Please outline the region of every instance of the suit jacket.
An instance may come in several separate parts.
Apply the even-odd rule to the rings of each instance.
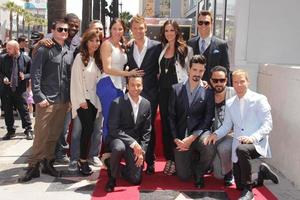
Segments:
[[[109,134],[108,137],[108,143],[113,139],[119,139],[123,141],[126,146],[129,146],[136,141],[141,145],[141,146],[145,153],[150,139],[151,123],[151,109],[149,101],[142,97],[139,107],[136,123],[134,123],[134,115],[133,111],[128,94],[126,94],[118,98],[113,101],[111,105],[110,110],[108,121]]]
[[[209,81],[211,75],[210,70],[214,67],[219,65],[224,67],[228,69],[228,73],[229,71],[229,64],[228,47],[226,41],[220,39],[214,36],[212,36],[210,45],[208,46],[206,50],[203,54],[205,56],[206,60],[206,70],[202,78],[202,80]],[[198,36],[193,38],[188,41],[188,45],[192,47],[195,55],[200,53],[199,49],[200,49],[199,45],[199,41],[200,37]]]
[[[196,133],[202,133],[207,130],[209,130],[212,124],[212,120],[214,116],[214,98],[212,90],[206,90],[200,86],[192,103],[189,105],[188,95],[187,93],[186,86],[187,82],[184,83],[180,83],[173,85],[170,98],[169,105],[169,120],[170,124],[171,132],[174,138],[182,139],[185,138],[186,130],[188,135]]]
[[[268,139],[270,131],[272,130],[272,123],[271,108],[266,97],[263,95],[254,92],[248,89],[248,90],[243,98],[245,98],[245,102],[244,106],[243,117],[241,117],[240,108],[240,104],[239,97],[235,96],[226,101],[225,117],[222,126],[214,132],[218,135],[218,138],[221,138],[229,132],[233,125],[234,137],[232,147],[232,158],[233,162],[237,162],[236,149],[240,142],[236,139],[240,136],[251,136],[254,140],[254,145],[258,153],[264,157],[271,157],[271,153]]]
[[[20,55],[18,59],[18,73],[23,71],[24,75],[24,80],[18,79],[18,86],[16,89],[17,94],[21,94],[26,91],[27,84],[30,77],[31,60],[29,56],[25,55],[24,53],[20,53]],[[2,92],[5,93],[11,90],[11,89],[10,85],[4,85],[3,81],[4,77],[7,77],[10,81],[12,72],[13,64],[13,58],[7,54],[3,54],[5,55],[1,55],[0,68],[0,78],[1,84],[3,84]]]
[[[156,102],[157,101],[158,93],[158,78],[159,68],[158,59],[162,48],[160,43],[154,40],[152,40],[148,39],[147,50],[142,62],[140,69],[144,70],[145,74],[143,78],[143,90],[141,94],[144,97],[152,103]],[[138,67],[133,55],[134,44],[133,42],[129,45],[127,53],[128,61],[127,65],[128,65],[130,70],[131,70]]]

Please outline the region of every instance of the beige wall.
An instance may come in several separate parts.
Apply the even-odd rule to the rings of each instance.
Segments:
[[[295,183],[296,188],[300,188],[300,177],[299,173],[300,165],[300,105],[300,66],[290,66],[268,65],[261,65],[259,68],[257,84],[258,92],[267,96],[272,108],[273,126],[273,130],[270,137],[270,142],[272,153],[272,159],[267,161],[274,166],[290,180]]]

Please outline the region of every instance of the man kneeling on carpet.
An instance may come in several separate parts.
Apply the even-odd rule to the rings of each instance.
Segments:
[[[181,180],[185,181],[189,180],[193,175],[195,179],[195,186],[198,188],[204,188],[204,175],[213,160],[215,149],[215,145],[204,145],[202,140],[211,126],[214,113],[214,107],[213,92],[209,89],[204,88],[201,79],[205,71],[205,57],[201,55],[196,55],[191,58],[188,74],[188,79],[186,82],[173,85],[169,102],[169,117],[171,132],[173,136],[176,147],[174,155],[175,155],[175,163],[177,175]]]
[[[116,179],[120,173],[121,177],[133,184],[136,185],[140,184],[142,179],[142,171],[145,154],[150,139],[151,123],[151,111],[150,102],[141,96],[140,95],[143,88],[143,82],[142,77],[137,76],[133,76],[127,78],[127,85],[128,93],[123,96],[116,99],[112,102],[108,119],[109,133],[107,140],[108,146],[111,152],[111,158],[104,160],[105,164],[108,168],[108,173],[109,179],[105,187],[106,192],[113,192],[116,185]],[[125,161],[125,166],[120,163],[123,158]]]
[[[258,174],[258,178],[256,181],[252,181],[251,176],[251,160],[260,157],[270,158],[271,156],[270,148],[268,138],[272,128],[272,123],[271,108],[266,97],[265,96],[254,92],[248,89],[249,84],[247,71],[241,70],[235,70],[232,75],[233,85],[236,95],[226,101],[225,116],[222,126],[209,136],[204,142],[206,144],[215,144],[215,142],[225,136],[233,126],[232,160],[233,162],[233,171],[234,177],[237,187],[237,189],[242,190],[241,196],[238,200],[251,200],[255,198],[251,188],[263,185],[264,179],[268,179],[277,184],[279,181],[277,175],[271,170],[269,166],[264,163],[260,164],[260,170]]]

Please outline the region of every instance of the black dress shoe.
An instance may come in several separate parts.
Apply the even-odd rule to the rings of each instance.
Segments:
[[[90,168],[88,163],[87,161],[83,162],[79,160],[78,165],[79,171],[82,175],[87,176],[91,175],[93,172],[91,168]]]
[[[228,187],[233,185],[233,176],[232,171],[228,172],[224,177],[224,184],[227,188]]]
[[[33,140],[33,131],[31,130],[27,130],[23,133],[26,135],[26,139],[29,140]]]
[[[253,200],[254,199],[254,195],[252,191],[248,189],[244,189],[242,192],[242,193],[239,199],[237,200]]]
[[[3,136],[2,140],[9,140],[16,136],[14,131],[8,131],[4,137]]]
[[[55,160],[48,161],[50,160],[44,159],[42,163],[43,164],[42,173],[47,174],[54,177],[61,177],[61,172],[57,171],[54,167],[53,165],[54,161]]]
[[[27,171],[26,171],[25,175],[24,175],[18,179],[18,182],[21,183],[27,182],[31,180],[32,178],[36,178],[40,177],[40,172],[39,168],[40,164],[38,163],[33,166],[28,167]]]
[[[149,165],[148,167],[147,165],[146,174],[151,175],[155,173],[155,170],[154,165]]]
[[[199,177],[201,178],[196,178],[195,183],[196,184],[194,184],[196,188],[200,188],[198,189],[204,188],[205,184],[204,183],[204,177]]]
[[[261,163],[260,167],[259,168],[258,176],[257,181],[257,186],[261,186],[263,185],[263,181],[266,180],[270,180],[274,183],[277,184],[279,183],[279,179],[278,177],[271,169],[266,163]]]
[[[105,191],[108,192],[113,192],[116,185],[116,179],[112,177],[110,177],[105,187]]]

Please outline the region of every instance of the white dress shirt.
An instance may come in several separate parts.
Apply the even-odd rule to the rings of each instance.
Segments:
[[[136,61],[138,68],[140,68],[145,55],[147,50],[148,40],[148,39],[146,36],[145,38],[142,51],[139,51],[139,49],[135,42],[134,43],[133,56],[135,61]]]
[[[137,103],[135,103],[128,92],[127,94],[128,96],[133,110],[134,118],[134,123],[136,123],[138,113],[139,109],[139,105],[140,105],[142,99],[140,95]],[[135,144],[137,144],[137,141],[135,141],[129,146],[132,148],[134,148]]]

